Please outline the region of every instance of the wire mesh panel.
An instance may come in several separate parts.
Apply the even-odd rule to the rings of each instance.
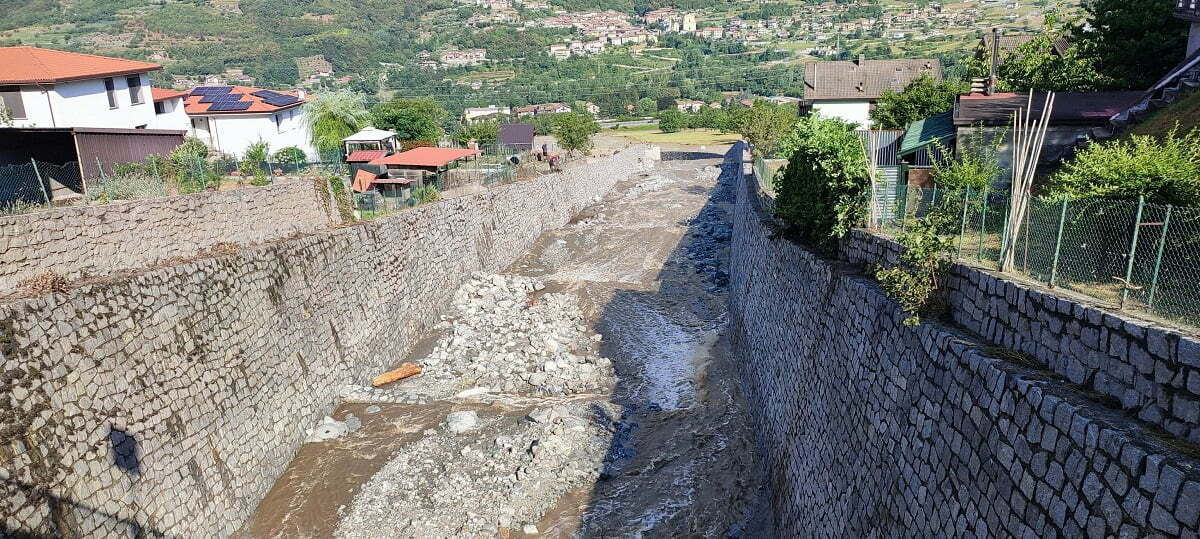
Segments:
[[[1031,200],[1014,245],[1014,272],[1032,280],[1081,293],[1117,308],[1146,312],[1194,326],[1200,325],[1200,209],[1160,206],[1137,201],[1090,198],[1044,197]],[[913,219],[924,218],[935,209],[950,218],[951,225],[943,232],[953,240],[958,259],[994,268],[999,264],[1009,212],[1010,194],[1005,191],[948,190],[901,185],[892,201],[879,196],[880,212],[874,224],[877,229],[894,235],[903,232]]]
[[[1137,204],[1101,199],[1068,200],[1063,223],[1060,252],[1056,269],[1056,285],[1083,293],[1104,301],[1115,302],[1120,300],[1121,283],[1126,271]]]
[[[0,207],[6,208],[34,204],[49,204],[49,190],[48,185],[39,181],[38,174],[33,163],[0,166]]]

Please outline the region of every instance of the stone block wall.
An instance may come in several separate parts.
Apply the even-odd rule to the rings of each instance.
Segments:
[[[191,257],[219,243],[243,244],[264,242],[325,229],[330,226],[333,215],[324,186],[307,181],[290,181],[269,186],[123,202],[94,206],[63,208],[21,215],[0,217],[0,291],[12,289],[24,280],[49,270],[71,279],[145,267],[176,257]]]
[[[474,271],[498,271],[510,264],[544,232],[563,225],[619,180],[643,170],[643,149],[630,149],[583,167],[407,210],[383,219],[94,283],[68,291],[0,305],[0,520],[5,530],[49,536],[101,536],[153,534],[188,537],[228,536],[244,522],[288,463],[310,427],[331,408],[345,384],[367,385],[370,377],[398,363],[442,313],[455,289]]]
[[[906,328],[899,306],[881,291],[873,279],[816,256],[794,243],[773,236],[758,199],[754,177],[745,175],[739,183],[731,251],[731,333],[738,366],[770,474],[775,525],[781,537],[1112,537],[1197,536],[1200,519],[1200,461],[1165,443],[1143,423],[1072,388],[1059,377],[992,356],[991,344],[956,330],[929,323]]]
[[[952,317],[956,323],[994,344],[1026,354],[1072,382],[1112,398],[1122,409],[1144,421],[1157,425],[1174,435],[1200,444],[1200,337],[1123,314],[1111,312],[1076,297],[1063,297],[1045,288],[1004,279],[992,273],[956,263],[947,282]],[[843,259],[868,266],[895,264],[903,247],[889,239],[858,230],[852,232],[842,246]]]

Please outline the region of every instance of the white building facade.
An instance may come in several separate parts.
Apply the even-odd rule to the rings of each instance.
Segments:
[[[264,90],[247,87],[228,87],[231,94],[240,94],[240,99],[249,105],[241,110],[214,110],[213,104],[200,102],[204,96],[196,93],[204,87],[196,89],[185,101],[185,110],[189,121],[188,130],[190,135],[202,141],[216,152],[236,158],[242,158],[250,146],[261,141],[266,142],[271,153],[287,147],[296,147],[304,151],[310,161],[319,160],[320,156],[312,142],[305,113],[303,96],[274,92],[278,95],[294,98],[294,102],[287,105],[272,105],[264,99],[253,94]]]
[[[8,111],[13,127],[32,128],[57,128],[72,127],[129,129],[154,127],[156,118],[148,72],[161,68],[157,64],[29,47],[0,47],[0,102]]]

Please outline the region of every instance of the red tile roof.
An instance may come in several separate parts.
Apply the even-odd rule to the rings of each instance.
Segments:
[[[160,65],[147,62],[23,46],[0,47],[0,84],[34,84],[55,83],[141,73],[162,69]]]
[[[468,157],[481,154],[480,150],[430,147],[420,147],[403,152],[383,157],[373,160],[368,164],[379,165],[415,166],[422,167],[437,167],[444,166],[454,161]]]
[[[346,159],[347,162],[369,162],[387,155],[387,150],[356,150],[348,155]]]
[[[232,86],[229,92],[243,95],[241,101],[248,101],[253,104],[247,109],[239,111],[208,111],[212,103],[199,103],[203,96],[199,95],[189,95],[185,100],[185,112],[190,115],[203,114],[246,114],[275,112],[299,106],[306,102],[304,99],[292,104],[283,106],[274,106],[267,103],[260,98],[250,94],[264,89],[244,86]],[[298,97],[296,93],[272,90],[276,93]]]
[[[186,91],[181,91],[152,87],[151,90],[153,101],[157,102],[186,96],[190,93]]]

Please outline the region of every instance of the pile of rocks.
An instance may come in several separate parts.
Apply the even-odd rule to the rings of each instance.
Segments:
[[[530,277],[477,274],[455,293],[452,308],[454,314],[436,327],[445,332],[429,355],[422,360],[424,374],[413,381],[435,392],[452,394],[464,388],[485,387],[495,392],[543,395],[559,395],[603,390],[615,383],[611,360],[593,354],[600,337],[583,325],[583,315],[576,297],[570,294],[538,293],[546,287],[539,281]]]
[[[400,453],[364,485],[338,526],[337,537],[496,537],[498,529],[516,530],[533,529],[542,512],[567,491],[593,484],[600,475],[603,459],[615,426],[609,418],[618,417],[621,412],[612,404],[597,401],[574,403],[534,409],[525,416],[468,410],[450,413],[443,428],[426,430],[425,437]]]

